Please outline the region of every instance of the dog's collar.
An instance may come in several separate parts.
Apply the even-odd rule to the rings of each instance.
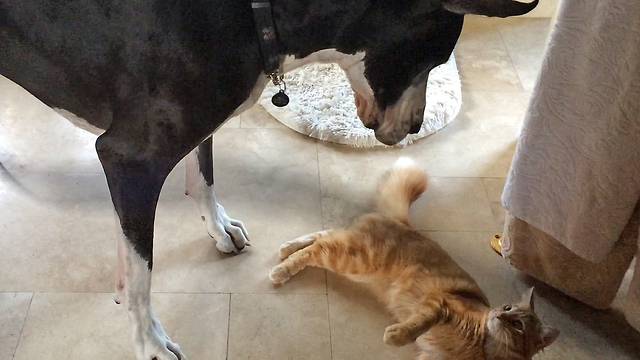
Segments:
[[[272,102],[275,106],[282,107],[287,105],[289,101],[288,97],[285,93],[286,87],[283,78],[279,53],[277,33],[273,17],[271,4],[269,0],[252,0],[251,5],[253,11],[256,28],[258,34],[259,44],[263,60],[264,73],[270,78],[274,85],[279,86],[280,91],[272,97]]]
[[[251,5],[254,16],[255,23],[258,34],[260,48],[263,60],[264,72],[268,75],[279,72],[280,64],[280,60],[277,35],[274,21],[272,13],[272,9],[270,1],[266,0],[252,0]]]

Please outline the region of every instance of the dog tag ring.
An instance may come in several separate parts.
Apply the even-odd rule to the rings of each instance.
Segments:
[[[289,102],[289,97],[285,94],[286,88],[286,84],[284,81],[284,77],[279,71],[269,74],[268,77],[272,80],[273,84],[279,87],[279,91],[273,95],[272,99],[272,104],[278,107],[282,107],[286,106]]]
[[[285,94],[284,90],[279,90],[279,92],[273,95],[272,99],[271,100],[273,104],[274,105],[278,107],[282,107],[286,106],[289,102],[289,97]]]

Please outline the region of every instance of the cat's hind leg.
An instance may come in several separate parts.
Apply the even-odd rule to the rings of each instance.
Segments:
[[[287,243],[282,244],[279,250],[279,254],[280,258],[284,260],[294,253],[300,250],[309,246],[319,239],[325,237],[329,236],[333,230],[324,230],[313,233],[301,236],[295,239],[285,242]]]

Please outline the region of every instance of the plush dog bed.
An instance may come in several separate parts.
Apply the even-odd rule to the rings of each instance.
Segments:
[[[271,102],[271,96],[279,90],[271,84],[265,89],[259,102],[269,113],[286,126],[305,135],[325,141],[360,147],[384,147],[385,145],[376,140],[373,131],[364,127],[356,114],[353,92],[343,71],[336,64],[313,64],[288,73],[285,77],[290,104],[282,108],[275,107]],[[397,146],[405,146],[440,130],[454,119],[461,107],[461,84],[453,53],[448,61],[430,71],[426,95],[427,101],[422,128],[418,133],[409,135]]]

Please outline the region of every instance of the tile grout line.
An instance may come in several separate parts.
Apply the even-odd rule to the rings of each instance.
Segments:
[[[228,360],[229,358],[229,352],[230,332],[230,325],[231,321],[230,317],[231,313],[231,299],[232,295],[230,292],[229,296],[229,300],[228,305],[229,305],[228,314],[227,340],[226,345],[226,354],[225,359]]]
[[[491,205],[491,201],[488,194],[487,187],[485,182],[485,178],[483,178],[481,177],[480,179],[482,183],[486,199],[487,199],[492,216],[494,224],[496,225],[496,228],[499,228],[499,223],[500,222],[496,221],[497,215],[494,211]]]
[[[333,360],[333,351],[332,340],[331,323],[331,319],[329,301],[329,295],[328,290],[326,294],[327,308],[327,313],[329,329],[329,335],[330,355],[330,359]],[[327,273],[325,269],[325,279],[327,279]]]
[[[497,30],[496,30],[500,38],[509,58],[511,65],[511,66],[515,72],[518,78],[519,83],[522,89],[520,92],[526,92],[520,73],[516,67],[515,66],[511,52],[508,46],[507,46],[501,31],[499,27]]]
[[[320,221],[322,230],[325,230],[324,216],[323,212],[322,203],[322,188],[319,161],[320,163],[319,148],[318,144],[319,140],[315,138],[316,157],[317,161],[318,181],[319,198],[320,214],[321,216]]]
[[[315,143],[317,164],[318,176],[319,196],[320,216],[320,221],[322,230],[325,230],[324,216],[323,212],[322,201],[322,187],[320,171],[319,140],[316,138]],[[330,355],[330,359],[333,359],[332,332],[331,334],[331,321],[329,301],[328,284],[328,273],[326,269],[324,271],[325,289],[325,293],[327,305],[327,314],[329,335]]]
[[[318,204],[320,208],[320,218],[321,230],[325,230],[324,216],[323,212],[322,201],[322,185],[320,175],[319,143],[320,140],[316,139],[315,140],[316,156],[317,162],[318,180],[319,200]],[[324,270],[325,276],[325,294],[328,294],[328,280],[327,269]]]
[[[23,334],[24,328],[25,327],[32,303],[36,293],[35,292],[31,292],[32,295],[29,304],[22,326],[19,333],[18,340],[17,342],[11,358],[12,360],[15,359],[15,355],[17,352],[19,344]]]

